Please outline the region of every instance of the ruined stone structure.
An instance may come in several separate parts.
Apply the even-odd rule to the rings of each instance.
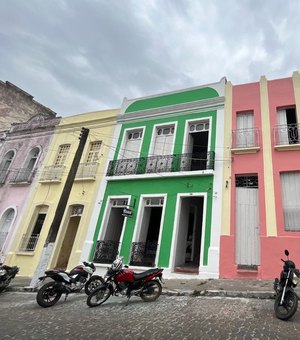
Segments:
[[[28,93],[8,81],[4,82],[0,81],[0,131],[9,130],[12,124],[16,123],[20,123],[27,122],[29,119],[38,114],[44,115],[46,120],[47,119],[53,118],[57,115],[52,110],[33,100],[34,97]]]

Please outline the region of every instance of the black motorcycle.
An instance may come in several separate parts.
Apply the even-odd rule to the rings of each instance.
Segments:
[[[4,266],[1,262],[0,265],[0,293],[7,288],[11,281],[16,275],[19,271],[19,268],[16,266],[12,266],[12,267],[5,265]]]
[[[276,294],[274,307],[276,318],[283,320],[288,320],[296,313],[298,305],[298,297],[294,290],[297,285],[299,280],[300,274],[299,270],[295,268],[295,263],[288,258],[289,254],[289,250],[285,250],[285,255],[287,256],[287,260],[280,259],[284,262],[283,269],[280,275],[280,279],[275,278],[274,285],[275,294]]]
[[[60,298],[63,293],[66,294],[65,301],[70,293],[79,293],[84,287],[84,292],[88,295],[98,286],[104,282],[104,280],[101,276],[93,275],[96,269],[94,263],[83,262],[83,265],[79,265],[72,269],[69,273],[65,271],[61,270],[49,270],[45,272],[45,276],[39,278],[40,283],[49,278],[53,280],[53,281],[44,284],[38,291],[36,298],[37,303],[42,307],[48,307],[52,306],[59,301]]]

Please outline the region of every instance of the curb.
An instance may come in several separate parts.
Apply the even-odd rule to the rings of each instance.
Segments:
[[[274,299],[275,297],[274,292],[268,291],[237,291],[215,290],[204,290],[200,291],[196,290],[179,290],[181,289],[168,290],[162,289],[162,295],[171,296],[183,296],[198,297],[202,296],[211,297],[221,297],[242,298],[265,299]],[[6,288],[6,291],[11,292],[21,292],[36,293],[39,289],[36,287],[18,287],[10,286]]]
[[[186,296],[197,297],[201,296],[212,297],[220,297],[243,298],[266,299],[274,299],[275,297],[274,292],[268,291],[236,291],[214,290],[204,290],[200,291],[196,290],[192,291],[193,290],[163,290],[161,295],[174,296]]]

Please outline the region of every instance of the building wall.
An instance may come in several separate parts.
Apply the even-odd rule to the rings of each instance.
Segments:
[[[117,141],[113,147],[117,150],[111,153],[111,157],[115,160],[120,159],[120,151],[123,146],[122,142],[125,131],[135,128],[143,128],[143,137],[139,157],[147,157],[151,154],[153,130],[156,125],[175,123],[174,144],[172,154],[181,154],[185,152],[185,136],[188,120],[199,119],[210,119],[210,131],[209,150],[216,152],[215,171],[203,171],[176,173],[169,172],[149,174],[142,174],[108,177],[102,182],[100,191],[102,199],[98,220],[93,239],[94,244],[90,254],[90,260],[93,260],[97,240],[101,239],[102,229],[106,227],[106,211],[110,197],[129,197],[131,204],[135,199],[134,213],[132,218],[125,218],[125,223],[123,231],[120,251],[128,264],[131,245],[141,212],[141,196],[146,195],[163,195],[166,199],[164,207],[165,210],[160,243],[158,265],[166,268],[165,273],[172,276],[172,255],[174,251],[175,224],[178,217],[177,206],[180,194],[205,196],[205,213],[206,219],[205,234],[203,240],[202,255],[199,275],[203,277],[217,277],[219,268],[219,239],[221,224],[222,180],[224,151],[223,144],[224,132],[223,101],[225,78],[218,83],[207,86],[179,91],[175,93],[158,95],[134,100],[125,100],[122,106],[121,113],[118,120],[115,137]],[[97,264],[98,270],[103,271],[107,265]]]
[[[227,92],[226,101],[230,101],[232,105],[227,105],[225,115],[232,123],[227,125],[224,144],[231,150],[231,163],[230,170],[227,166],[224,173],[231,177],[229,187],[224,191],[223,210],[224,221],[222,227],[220,254],[220,277],[229,278],[239,278],[248,277],[270,279],[276,276],[281,267],[280,259],[283,255],[284,249],[288,248],[294,260],[300,255],[297,246],[299,242],[300,232],[284,232],[284,223],[280,177],[280,172],[300,170],[299,155],[299,147],[296,145],[279,148],[274,143],[274,128],[278,125],[277,114],[278,108],[296,105],[299,122],[299,109],[297,105],[299,98],[295,97],[295,93],[299,95],[298,85],[299,75],[296,71],[292,78],[269,80],[262,76],[259,82],[234,86],[227,84]],[[236,196],[235,179],[237,175],[251,175],[257,173],[259,186],[258,194],[259,210],[260,256],[260,263],[256,270],[239,269],[236,260]],[[259,129],[260,140],[259,147],[255,150],[233,150],[230,137],[231,131],[236,129],[236,113],[250,110],[254,111],[254,127]],[[226,213],[230,209],[230,216]],[[230,198],[230,204],[227,203]]]
[[[12,124],[26,122],[32,117],[38,114],[42,113],[45,117],[52,118],[56,116],[56,113],[39,103],[32,99],[35,98],[28,93],[8,81],[4,82],[0,81],[0,131],[9,130]]]
[[[15,241],[11,250],[9,263],[20,266],[20,275],[32,277],[37,269],[42,257],[44,250],[45,242],[48,236],[49,230],[71,166],[79,143],[79,138],[82,126],[89,129],[89,134],[80,163],[85,163],[90,142],[97,141],[102,141],[100,153],[99,165],[93,179],[75,179],[59,229],[53,249],[46,268],[53,268],[56,264],[69,223],[70,206],[75,205],[83,205],[84,209],[80,219],[79,225],[70,256],[67,270],[78,264],[81,256],[82,249],[85,245],[86,235],[89,226],[91,215],[95,204],[97,207],[96,195],[100,181],[106,170],[107,164],[107,155],[110,149],[111,142],[115,126],[115,120],[119,110],[111,110],[99,111],[63,118],[55,130],[55,134],[46,156],[38,183],[29,203],[25,213],[25,217],[22,223],[20,234],[25,234],[29,229],[32,223],[36,210],[39,205],[44,205],[48,206],[47,216],[44,222],[36,248],[33,252],[20,252],[18,249],[20,242],[20,237],[16,237]],[[65,166],[61,181],[41,181],[45,167],[53,167],[59,147],[61,144],[72,144],[66,159]]]
[[[8,174],[4,183],[0,187],[0,220],[7,210],[11,208],[15,210],[15,216],[10,227],[2,252],[3,260],[5,258],[15,235],[21,236],[18,226],[23,218],[23,212],[28,201],[31,193],[35,185],[39,172],[40,167],[43,162],[48,149],[49,144],[53,135],[54,128],[59,122],[59,118],[51,118],[47,119],[43,116],[36,115],[27,122],[16,124],[7,132],[6,138],[0,151],[0,164],[6,153],[12,150],[15,150],[15,156],[8,170]],[[32,171],[34,175],[31,182],[17,183],[13,181],[17,174],[25,168],[25,163],[32,149],[37,147],[40,149],[39,157]]]

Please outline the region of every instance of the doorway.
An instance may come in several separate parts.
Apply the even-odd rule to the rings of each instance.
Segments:
[[[137,234],[136,241],[132,243],[130,264],[138,266],[154,267],[156,262],[157,255],[157,251],[161,227],[163,211],[164,199],[163,197],[148,197],[143,199],[142,208],[142,216],[140,225],[139,230]]]
[[[55,267],[64,270],[67,268],[70,256],[79,225],[81,216],[74,216],[70,217],[69,222],[64,238],[59,254],[57,262]]]
[[[177,233],[177,240],[175,245],[174,264],[174,271],[177,272],[198,274],[199,270],[201,253],[201,245],[203,230],[203,218],[204,196],[199,196],[197,197],[180,197],[179,211]]]

